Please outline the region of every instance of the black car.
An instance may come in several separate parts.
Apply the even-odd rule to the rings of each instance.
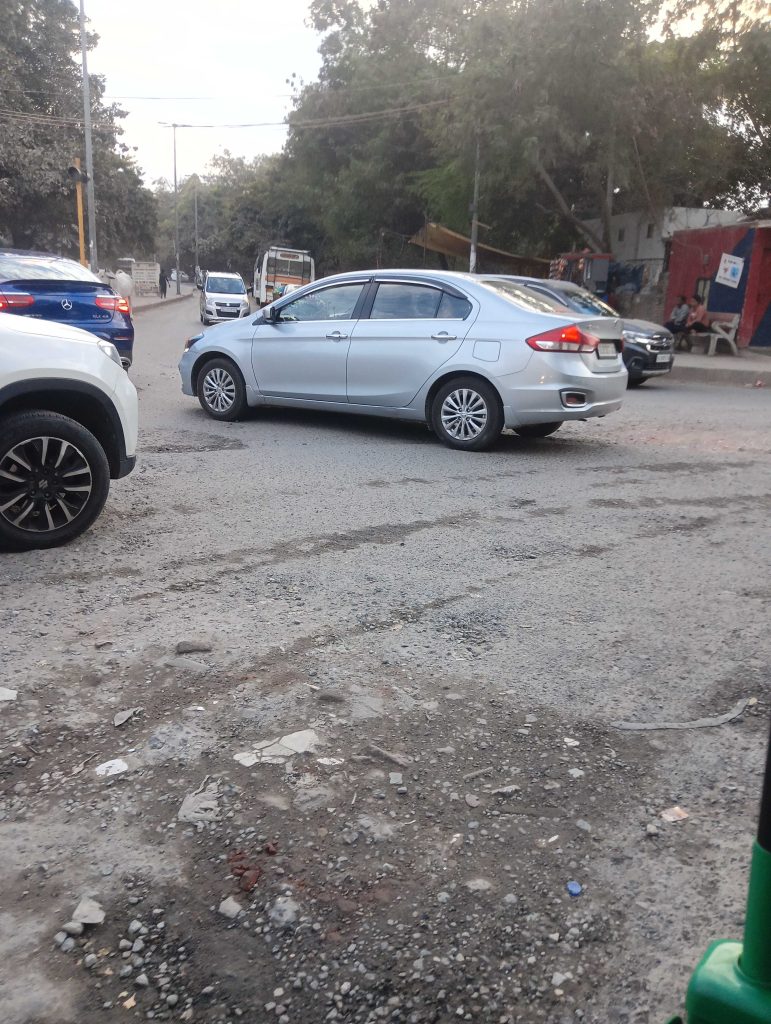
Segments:
[[[629,375],[628,387],[639,386],[652,377],[661,376],[671,372],[674,361],[674,340],[672,334],[664,327],[648,321],[622,318],[624,346],[623,359]],[[618,313],[591,292],[571,282],[511,276],[509,280],[516,281],[542,296],[552,299],[557,304],[583,314],[618,317]]]

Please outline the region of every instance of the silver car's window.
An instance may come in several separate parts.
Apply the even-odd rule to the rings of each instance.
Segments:
[[[364,287],[362,283],[352,283],[315,290],[282,306],[280,310],[280,321],[299,322],[341,320],[351,319],[358,300]]]
[[[481,284],[493,291],[519,308],[534,312],[550,314],[568,308],[559,306],[558,301],[538,294],[525,286],[517,283],[498,279],[481,279]]]
[[[237,279],[220,277],[213,277],[211,276],[207,278],[205,291],[217,294],[245,294],[245,288],[243,281]]]
[[[468,316],[472,309],[471,303],[463,297],[444,292],[439,307],[437,318],[442,319],[464,319]]]
[[[437,317],[437,313],[443,294],[439,289],[415,284],[389,283],[380,283],[370,315],[370,319],[432,319]]]

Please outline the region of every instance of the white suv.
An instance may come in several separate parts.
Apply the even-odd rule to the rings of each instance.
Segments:
[[[126,476],[134,468],[138,424],[136,390],[121,366],[120,356],[113,345],[84,330],[57,323],[0,313],[0,548],[48,548],[69,541],[84,532],[100,514],[107,497],[110,479]]]

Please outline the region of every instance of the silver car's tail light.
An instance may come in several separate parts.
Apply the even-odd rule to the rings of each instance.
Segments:
[[[549,331],[526,339],[528,346],[537,351],[544,352],[578,352],[589,353],[595,351],[600,342],[599,338],[583,330],[577,325],[570,325],[565,327],[553,329]]]

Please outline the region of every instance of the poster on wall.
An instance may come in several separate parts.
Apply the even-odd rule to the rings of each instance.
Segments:
[[[735,256],[731,254],[722,253],[720,264],[714,282],[734,288],[738,288],[743,270],[744,264],[744,259]]]

